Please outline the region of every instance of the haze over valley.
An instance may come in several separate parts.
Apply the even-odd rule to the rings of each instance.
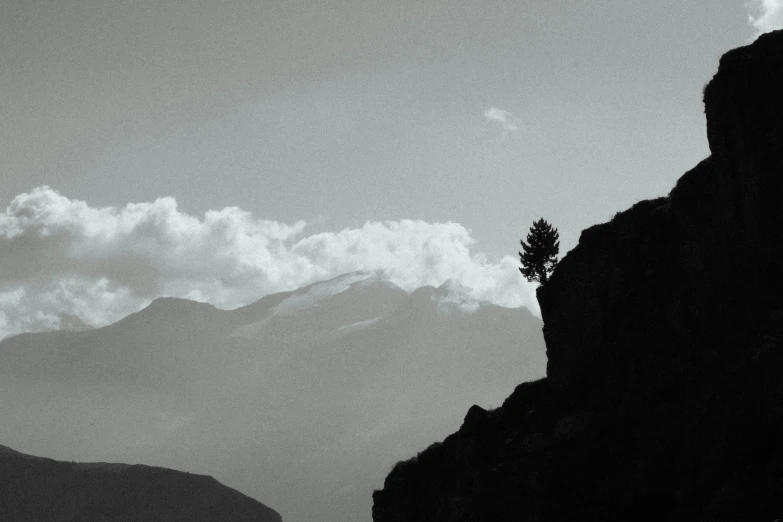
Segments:
[[[460,289],[451,283],[407,292],[375,274],[352,273],[288,293],[271,294],[248,306],[225,312],[205,303],[173,298],[156,299],[146,308],[109,326],[84,332],[58,332],[16,335],[0,343],[0,393],[7,399],[0,403],[0,440],[19,451],[64,460],[142,463],[209,475],[278,511],[286,521],[362,521],[370,518],[371,495],[397,460],[409,457],[459,427],[469,406],[498,407],[519,382],[544,377],[546,362],[540,320],[525,308],[506,308],[484,302],[466,303],[459,299]]]

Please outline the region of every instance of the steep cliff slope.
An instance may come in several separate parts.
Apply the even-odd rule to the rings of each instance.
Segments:
[[[50,522],[83,520],[124,521],[138,520],[195,521],[278,522],[282,520],[274,510],[219,483],[210,477],[147,466],[97,463],[85,464],[62,462],[31,456],[0,446],[0,519],[7,522]]]
[[[761,36],[754,44],[727,53],[704,93],[711,156],[682,177],[667,197],[640,202],[607,223],[584,230],[578,246],[563,259],[548,284],[538,291],[548,355],[547,378],[519,386],[500,409],[488,412],[473,406],[459,431],[410,460],[397,465],[374,496],[374,521],[637,520],[774,520],[783,514],[783,148],[783,31]]]

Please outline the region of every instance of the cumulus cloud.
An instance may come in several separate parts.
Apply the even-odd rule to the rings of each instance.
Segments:
[[[151,202],[101,208],[65,196],[47,187],[40,187],[16,197],[0,217],[0,338],[13,333],[61,328],[77,329],[105,325],[141,308],[158,296],[179,296],[208,302],[222,308],[242,306],[270,293],[288,290],[356,270],[376,272],[408,291],[424,285],[438,286],[450,279],[458,284],[465,299],[486,301],[505,306],[526,306],[537,311],[534,288],[520,279],[516,259],[509,256],[492,262],[474,251],[474,240],[462,225],[455,223],[429,223],[421,221],[369,222],[358,228],[307,235],[307,222],[288,224],[259,219],[236,206],[207,212],[201,218],[179,211],[175,199],[166,197]]]
[[[485,110],[484,115],[487,121],[499,125],[505,133],[515,132],[513,133],[519,132],[520,128],[517,119],[508,111],[493,106]]]
[[[757,32],[756,36],[774,30],[783,28],[783,0],[754,0],[745,4],[749,12],[749,21]]]

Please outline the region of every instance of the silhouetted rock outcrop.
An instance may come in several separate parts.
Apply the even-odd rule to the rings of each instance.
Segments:
[[[149,466],[99,463],[85,464],[63,462],[31,456],[0,446],[0,520],[8,522],[50,522],[83,520],[98,521],[195,521],[280,522],[282,518],[275,511],[209,477]]]
[[[547,379],[520,385],[499,410],[470,409],[461,430],[409,461],[398,464],[374,496],[374,521],[638,520],[774,520],[783,514],[783,154],[783,31],[761,36],[754,44],[727,53],[704,93],[711,156],[683,176],[667,197],[640,202],[607,223],[583,231],[578,246],[563,259],[547,285],[539,290],[548,358]]]

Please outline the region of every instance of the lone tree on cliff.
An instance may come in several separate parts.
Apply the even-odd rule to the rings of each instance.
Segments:
[[[519,269],[523,276],[529,281],[543,284],[547,282],[549,274],[553,271],[558,262],[559,246],[559,236],[558,231],[542,218],[532,225],[526,239],[521,241],[523,252],[519,253],[522,265]]]

